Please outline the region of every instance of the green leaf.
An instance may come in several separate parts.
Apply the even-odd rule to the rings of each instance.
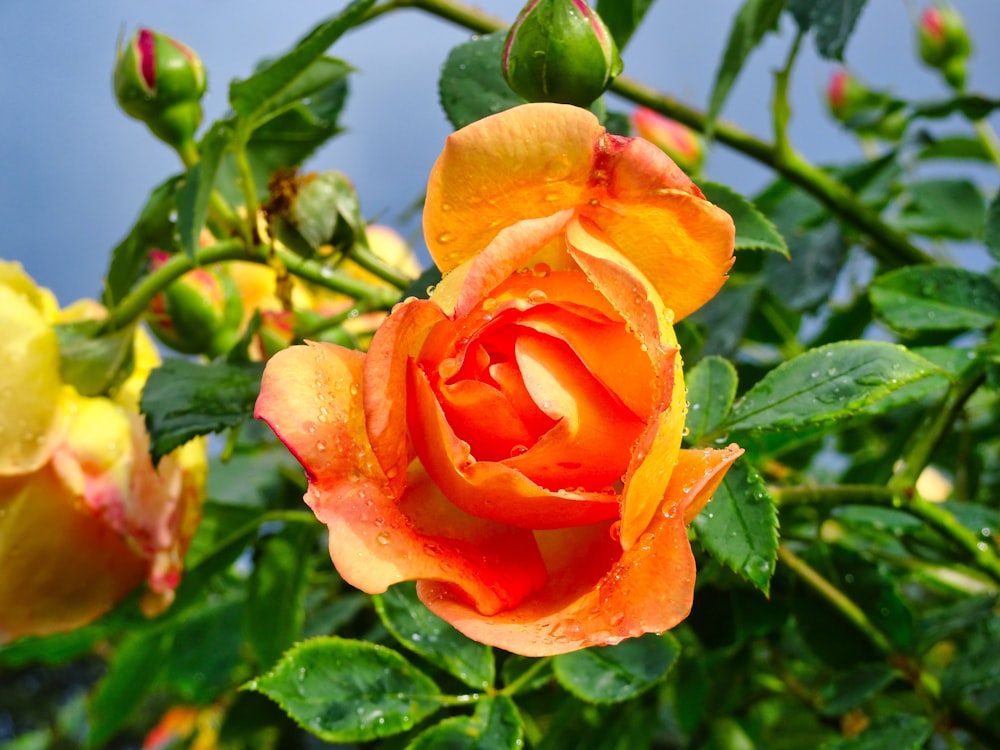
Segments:
[[[907,195],[898,220],[900,225],[908,231],[934,238],[967,239],[979,239],[982,235],[986,220],[986,210],[983,195],[975,184],[966,179],[934,178],[907,185]]]
[[[815,41],[818,52],[825,59],[842,61],[846,44],[866,3],[866,0],[816,0],[813,4],[811,21],[815,36]]]
[[[502,51],[506,35],[505,30],[492,34],[476,37],[453,48],[445,61],[439,80],[439,95],[441,104],[449,121],[457,129],[488,116],[524,103],[523,99],[510,89],[503,76],[501,66]]]
[[[243,132],[248,132],[270,114],[282,110],[297,93],[296,85],[339,37],[357,24],[374,4],[375,0],[355,0],[338,14],[324,21],[318,25],[286,54],[268,63],[246,80],[235,81],[230,85],[229,94],[230,103],[240,119]]]
[[[90,703],[90,742],[92,746],[100,746],[113,737],[125,724],[149,694],[160,672],[168,660],[171,639],[160,631],[138,631],[129,636],[116,650],[104,675],[96,687]]]
[[[715,355],[728,356],[735,352],[745,333],[762,286],[755,280],[743,283],[735,283],[731,281],[711,300],[688,319],[706,330],[706,340],[702,351],[703,355]]]
[[[990,203],[988,208],[984,234],[984,241],[990,253],[995,259],[1000,260],[1000,192],[999,190]]]
[[[811,311],[828,299],[835,285],[846,255],[846,245],[840,230],[836,224],[830,223],[815,229],[806,230],[796,229],[788,235],[791,257],[786,260],[776,256],[767,256],[764,261],[764,273],[767,287],[784,306],[795,311]]]
[[[776,252],[788,258],[789,250],[784,239],[772,222],[748,200],[725,185],[708,181],[698,184],[708,199],[729,213],[732,217],[736,228],[735,250],[766,250]]]
[[[897,678],[896,670],[883,663],[862,664],[839,676],[822,687],[819,694],[820,701],[818,709],[825,716],[834,717],[839,716],[860,705],[879,693]]]
[[[731,88],[750,54],[761,42],[766,33],[775,29],[786,0],[745,0],[734,19],[720,67],[716,74],[707,112],[707,133],[710,134],[716,118],[720,112]]]
[[[130,374],[133,364],[133,345],[135,331],[133,325],[105,335],[99,335],[101,321],[85,320],[55,325],[60,351],[60,373],[63,381],[74,386],[82,396],[98,396],[112,392]]]
[[[161,366],[152,371],[143,390],[140,406],[150,436],[152,457],[156,463],[164,455],[196,436],[220,431],[237,425],[250,418],[258,393],[264,363],[249,363],[242,365],[219,363],[205,365],[181,359],[166,359]]]
[[[494,656],[491,648],[467,638],[446,622],[432,613],[417,597],[415,582],[403,582],[392,587],[382,595],[374,597],[376,609],[384,625],[403,646],[448,672],[473,688],[485,690],[492,686],[495,678]]]
[[[860,414],[880,414],[879,404],[885,398],[906,385],[940,373],[939,369],[926,360],[911,353],[901,346],[876,341],[850,341],[831,344],[808,351],[778,366],[752,387],[736,405],[723,428],[729,430],[772,430],[795,429],[838,422]]]
[[[905,268],[882,275],[873,282],[870,288],[870,297],[876,312],[889,325],[899,331],[933,330],[953,330],[990,327],[1000,321],[1000,290],[989,277],[965,269],[934,266]]]
[[[729,470],[710,502],[695,518],[692,525],[696,529],[699,541],[713,557],[746,579],[767,596],[771,579],[774,572],[778,543],[778,519],[775,505],[758,473],[745,459],[739,459]]]
[[[493,750],[516,750],[524,747],[523,736],[523,723],[514,703],[509,697],[501,694],[478,701],[473,716],[454,717],[446,719],[423,732],[407,746],[407,750],[477,750],[484,747]]]
[[[106,306],[112,307],[128,293],[139,277],[146,263],[149,249],[156,248],[167,250],[176,247],[172,217],[175,207],[175,194],[183,175],[178,175],[167,179],[153,190],[142,209],[136,222],[128,234],[112,251],[102,300]]]
[[[598,14],[605,23],[620,51],[623,50],[652,4],[654,0],[597,0],[596,9]]]
[[[301,637],[304,618],[304,600],[312,558],[309,552],[314,546],[315,528],[304,524],[291,524],[275,534],[262,540],[250,579],[243,620],[244,631],[257,656],[258,663],[265,668],[271,667],[286,649]]]
[[[158,684],[187,703],[205,704],[221,695],[231,684],[231,675],[241,662],[243,640],[241,626],[244,605],[239,597],[229,595],[222,598],[213,598],[188,609],[183,616],[172,622],[171,637],[173,645],[159,673]]]
[[[917,641],[920,651],[930,648],[940,641],[954,637],[957,633],[971,628],[991,619],[998,602],[997,593],[990,593],[963,599],[923,612],[917,622]]]
[[[978,137],[954,136],[937,137],[922,131],[918,136],[922,145],[918,154],[920,160],[946,159],[967,160],[990,162],[992,158],[989,151]]]
[[[977,623],[968,639],[964,641],[962,649],[956,653],[955,658],[948,664],[942,679],[942,692],[947,696],[966,696],[984,689],[997,690],[1000,686],[1000,661],[996,657],[996,645],[1000,639],[1000,618],[994,614]]]
[[[701,443],[703,438],[713,432],[722,422],[728,414],[735,400],[738,378],[734,365],[719,356],[710,356],[703,359],[691,370],[686,374],[687,396],[689,404],[686,422],[689,441],[696,445]]]
[[[595,647],[556,656],[553,662],[556,678],[565,689],[582,700],[592,703],[617,703],[626,701],[648,690],[664,679],[680,655],[680,646],[672,635],[668,633],[662,635],[650,634],[627,640],[615,646]]]
[[[824,744],[820,750],[884,750],[889,747],[895,750],[917,750],[922,747],[931,734],[933,729],[931,724],[925,717],[906,714],[895,714],[874,720],[860,735],[836,740]]]
[[[995,110],[1000,108],[1000,99],[993,99],[978,95],[962,95],[943,101],[924,102],[913,107],[912,118],[942,119],[958,113],[973,121],[985,118]]]
[[[232,139],[233,135],[230,123],[226,121],[216,121],[202,140],[200,147],[200,160],[189,169],[176,195],[177,217],[177,229],[181,245],[188,256],[193,256],[199,245],[200,236],[207,219],[210,199],[218,170],[224,153]]]
[[[327,742],[341,743],[366,741],[407,731],[442,706],[443,697],[434,682],[395,651],[375,644],[332,637],[325,637],[302,642],[288,651],[272,671],[248,683],[245,688],[261,692],[274,700],[302,727]]]

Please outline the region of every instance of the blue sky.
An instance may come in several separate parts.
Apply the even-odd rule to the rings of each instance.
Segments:
[[[0,11],[0,257],[21,261],[38,282],[53,289],[64,304],[82,296],[98,296],[110,250],[127,232],[151,188],[181,168],[174,155],[139,124],[118,111],[110,86],[117,35],[146,25],[169,34],[192,46],[203,57],[209,76],[206,121],[225,113],[228,81],[247,75],[258,59],[281,52],[344,2],[303,0],[278,6],[234,0],[103,0],[97,3],[41,3],[28,0],[3,0]],[[428,172],[450,128],[437,102],[437,73],[449,49],[469,36],[466,31],[416,11],[401,11],[345,36],[330,52],[358,68],[343,119],[349,130],[318,153],[307,166],[313,170],[339,169],[354,179],[365,214],[393,224],[421,193]],[[704,0],[698,3],[657,0],[646,23],[625,51],[625,72],[696,106],[704,107],[738,0]],[[919,6],[900,0],[869,0],[845,55],[849,66],[873,85],[892,88],[901,95],[928,98],[946,95],[938,77],[917,62],[909,16]],[[792,99],[795,110],[791,130],[793,144],[813,162],[859,158],[859,146],[830,122],[823,110],[821,91],[833,66],[818,59],[809,42],[794,75]],[[739,79],[723,114],[756,134],[769,138],[769,104],[772,76],[791,40],[791,24],[784,18],[781,35],[768,38]],[[1000,96],[1000,46],[988,44],[1000,29],[1000,4],[995,0],[954,0],[979,42],[971,64],[971,89]],[[768,172],[720,146],[709,157],[707,176],[749,194],[766,183]],[[521,4],[512,0],[480,0],[477,6],[511,21]],[[984,172],[984,187],[996,189],[995,173]],[[401,228],[416,235],[413,223]]]

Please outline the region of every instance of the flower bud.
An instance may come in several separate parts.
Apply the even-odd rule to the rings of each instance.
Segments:
[[[921,16],[918,26],[918,50],[921,58],[928,66],[940,70],[945,78],[952,87],[960,90],[964,87],[966,75],[966,61],[971,52],[971,44],[962,18],[952,6],[944,4],[928,6]]]
[[[238,337],[243,315],[243,309],[237,284],[225,273],[213,268],[199,268],[186,273],[153,298],[146,318],[150,328],[163,343],[181,353],[218,355],[227,351]],[[155,250],[151,252],[151,264],[154,269],[164,263],[171,256],[163,251]]]
[[[640,107],[632,114],[631,121],[636,133],[641,137],[651,142],[662,150],[687,173],[692,174],[698,172],[702,164],[704,154],[700,138],[689,128],[648,108]]]
[[[200,58],[187,46],[167,36],[142,27],[124,48],[119,48],[114,73],[114,91],[119,104],[128,115],[146,123],[157,137],[173,147],[191,143],[202,118],[201,99],[206,89],[206,76]]]
[[[599,97],[614,78],[621,72],[622,64],[617,47],[606,25],[585,0],[531,0],[520,13],[509,31],[503,51],[502,68],[506,81],[515,92],[529,101],[544,101],[573,104],[586,107]]]
[[[901,103],[885,93],[869,89],[846,70],[842,68],[835,71],[831,78],[826,91],[826,102],[832,116],[851,130],[862,136],[868,136],[894,142],[899,140],[906,128],[908,121]]]

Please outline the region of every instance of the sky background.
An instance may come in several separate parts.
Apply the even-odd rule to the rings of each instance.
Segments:
[[[228,81],[247,76],[258,59],[283,52],[318,22],[343,7],[343,0],[299,0],[281,5],[233,0],[103,0],[96,2],[1,0],[0,19],[0,257],[20,261],[38,282],[52,289],[63,304],[83,296],[98,296],[110,251],[128,231],[152,188],[181,169],[175,154],[117,108],[111,89],[111,72],[119,33],[130,35],[142,24],[184,41],[201,55],[209,76],[205,123],[226,113]],[[342,122],[349,130],[318,152],[306,166],[312,170],[338,169],[354,180],[364,212],[419,239],[418,225],[400,219],[422,192],[430,168],[451,129],[437,101],[437,74],[450,48],[470,37],[467,31],[415,10],[392,13],[342,38],[329,52],[357,67]],[[624,53],[625,73],[699,108],[704,109],[738,0],[658,0]],[[938,98],[948,93],[936,73],[923,67],[916,58],[911,18],[924,4],[902,0],[869,0],[845,54],[847,65],[873,87],[890,88],[903,97]],[[860,146],[827,117],[821,94],[834,65],[818,58],[810,40],[793,75],[791,139],[797,149],[816,163],[860,158]],[[732,92],[722,115],[769,140],[769,104],[773,70],[781,64],[792,38],[793,24],[783,17],[781,31],[753,54]],[[1000,96],[1000,46],[992,42],[1000,31],[1000,0],[953,0],[972,31],[975,46],[969,88],[993,96]],[[710,153],[705,176],[750,195],[767,183],[769,172],[720,145]],[[522,5],[517,0],[482,0],[473,4],[509,22]],[[983,171],[983,186],[991,191],[997,188],[995,172]],[[611,99],[612,109],[630,111],[630,105]],[[945,123],[944,130],[956,130],[961,123]]]

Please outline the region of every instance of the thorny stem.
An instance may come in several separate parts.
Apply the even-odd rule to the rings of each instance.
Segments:
[[[842,219],[856,227],[871,239],[870,252],[888,267],[934,263],[935,259],[913,244],[906,235],[883,222],[878,213],[856,199],[846,186],[796,153],[759,139],[729,122],[718,120],[713,125],[714,139],[765,165],[809,193]],[[406,8],[417,8],[478,33],[489,33],[507,28],[506,22],[455,0],[390,0],[371,11],[365,20],[369,20],[391,11]],[[610,85],[610,91],[636,104],[647,107],[701,132],[706,131],[707,119],[703,112],[685,105],[627,76],[620,76]]]
[[[860,607],[784,544],[778,547],[778,558],[789,570],[857,627],[882,654],[891,665],[901,671],[924,703],[927,711],[943,735],[951,732],[943,715],[950,711],[959,722],[988,745],[996,740],[991,729],[985,726],[979,714],[963,705],[947,705],[942,703],[942,688],[937,677],[923,669],[920,664],[907,655],[897,651],[883,632],[875,626]]]
[[[828,486],[803,486],[771,489],[770,494],[779,506],[802,505],[814,505],[828,507],[849,504],[880,505],[897,508],[921,520],[943,537],[963,550],[979,568],[994,580],[1000,583],[1000,560],[994,547],[980,536],[962,525],[948,509],[938,504],[927,501],[912,491],[902,494],[890,488],[876,485],[832,485]]]
[[[233,238],[198,250],[193,257],[183,253],[175,254],[161,266],[144,277],[109,313],[102,326],[101,333],[106,334],[119,330],[131,324],[143,315],[153,298],[169,284],[195,268],[222,261],[239,260],[265,263],[269,249],[259,246],[248,252],[242,240]],[[285,248],[276,245],[270,250],[292,273],[319,286],[354,297],[368,309],[388,309],[399,299],[395,290],[376,287],[336,271],[319,263],[302,257]]]

